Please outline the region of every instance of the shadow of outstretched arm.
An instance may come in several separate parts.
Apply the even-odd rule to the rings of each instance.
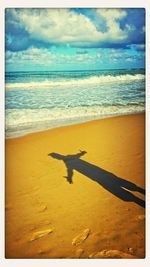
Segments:
[[[69,183],[72,184],[73,183],[72,179],[73,175],[73,169],[69,167],[67,167],[67,176],[64,176],[64,178],[66,178]]]
[[[87,153],[86,151],[78,150],[81,152],[76,155],[78,155],[78,159],[79,158]]]
[[[65,160],[63,161],[67,162],[71,162],[69,161],[80,159],[80,157],[81,157],[87,153],[88,152],[79,150],[80,152],[76,154],[70,155],[65,156]]]

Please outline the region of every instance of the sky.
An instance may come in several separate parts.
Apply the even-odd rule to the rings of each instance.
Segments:
[[[31,8],[26,9],[21,8],[15,9],[5,9],[5,55],[6,71],[39,71],[80,70],[112,69],[139,68],[144,68],[145,64],[145,10],[142,8],[126,8],[122,9],[108,8],[107,9],[99,8],[52,9],[44,8],[43,9]]]

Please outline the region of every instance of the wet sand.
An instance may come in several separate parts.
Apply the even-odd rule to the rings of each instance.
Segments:
[[[6,258],[143,258],[145,254],[145,218],[144,197],[145,179],[144,144],[145,140],[144,123],[144,114],[138,114],[104,119],[53,129],[46,131],[32,134],[22,137],[6,140]]]

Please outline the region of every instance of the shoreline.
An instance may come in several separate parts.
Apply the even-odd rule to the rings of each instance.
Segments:
[[[81,118],[83,119],[77,122],[69,122],[69,120],[67,120],[64,122],[64,124],[52,126],[53,127],[48,127],[41,129],[28,132],[20,134],[16,136],[6,136],[7,130],[5,133],[5,140],[14,139],[24,137],[29,135],[43,132],[64,127],[73,126],[75,125],[88,123],[101,120],[112,118],[118,117],[129,116],[143,114],[145,114],[145,111],[138,111],[135,113],[129,113],[119,114],[105,115],[101,117],[90,119]],[[66,122],[68,121],[68,123]]]
[[[36,259],[64,259],[69,258],[73,259],[104,258],[134,258],[141,259],[145,257],[145,177],[145,114],[121,116],[57,128],[20,137],[6,140],[6,176],[5,180],[6,192],[5,199],[6,219],[5,232],[5,259]]]

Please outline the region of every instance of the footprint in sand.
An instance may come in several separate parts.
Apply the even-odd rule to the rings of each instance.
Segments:
[[[91,253],[93,254],[89,255],[89,258],[93,259],[104,258],[113,258],[111,259],[120,258],[125,259],[136,258],[133,255],[126,253],[123,252],[118,250],[102,250],[102,251]]]
[[[88,229],[85,229],[82,233],[75,237],[72,241],[72,245],[76,245],[75,246],[79,245],[85,241],[89,235],[90,233],[90,229],[86,228]]]
[[[32,238],[31,236],[30,241],[33,241],[43,237],[53,232],[53,229],[47,229],[45,230],[38,231],[34,233],[33,232]]]
[[[145,219],[145,215],[138,215],[137,218],[137,220],[142,221],[146,220]]]
[[[48,209],[46,205],[41,205],[38,210],[39,212],[43,212],[47,210]]]

